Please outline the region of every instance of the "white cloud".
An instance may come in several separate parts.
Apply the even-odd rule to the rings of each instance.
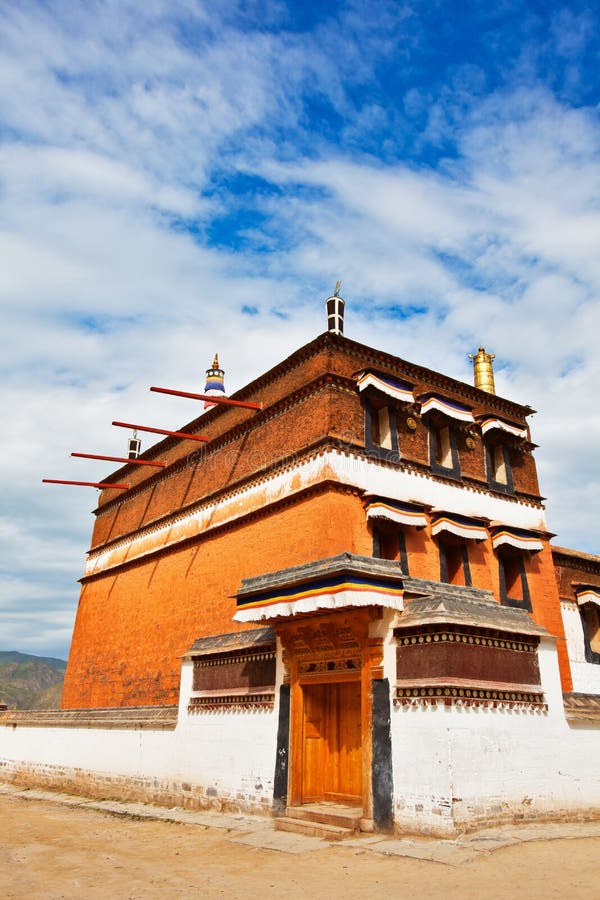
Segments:
[[[149,394],[149,384],[197,389],[217,349],[233,391],[324,329],[322,298],[342,278],[349,336],[468,381],[471,377],[467,354],[483,344],[497,354],[497,391],[540,410],[532,421],[542,492],[550,496],[549,523],[561,542],[594,551],[599,477],[596,470],[600,243],[600,136],[595,110],[571,106],[523,75],[514,90],[500,89],[475,102],[484,81],[476,68],[459,72],[433,102],[425,90],[410,87],[410,52],[420,38],[403,7],[381,5],[381,21],[361,21],[360,3],[307,32],[241,27],[244,16],[286,21],[285,7],[254,11],[228,4],[218,16],[207,4],[154,2],[148,4],[105,2],[70,6],[68,20],[60,4],[19,3],[2,11],[0,91],[5,140],[0,150],[0,300],[3,306],[2,394],[5,568],[3,600],[16,646],[64,654],[89,535],[95,492],[41,485],[42,476],[96,480],[111,466],[69,459],[70,450],[119,454],[127,436],[109,425],[113,418],[176,427],[198,414],[195,405]],[[445,138],[454,142],[455,155],[443,160],[386,161],[383,156],[408,136],[383,130],[407,127],[403,117],[423,117],[427,104],[432,108],[428,133],[410,136],[421,149]],[[398,97],[359,91],[396,52]],[[237,217],[237,250],[220,246],[207,238],[226,216]],[[571,22],[563,53],[584,41],[587,24]],[[320,118],[307,112],[306,96],[330,110]],[[381,130],[382,158],[372,149]],[[242,306],[257,308],[256,316],[241,315]],[[235,178],[249,181],[236,194]],[[371,155],[354,149],[364,140]]]

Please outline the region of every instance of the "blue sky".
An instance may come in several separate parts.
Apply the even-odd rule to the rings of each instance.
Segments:
[[[126,438],[109,424],[115,418],[177,427],[196,415],[184,402],[148,394],[152,382],[195,390],[218,349],[232,392],[326,328],[322,301],[342,279],[349,336],[470,382],[468,354],[481,345],[496,353],[497,392],[538,409],[531,422],[549,526],[561,544],[597,553],[599,411],[600,179],[599,67],[600,13],[591,3],[514,2],[201,3],[194,0],[15,2],[0,10],[0,293],[4,341],[0,365],[3,411],[0,611],[4,648],[60,656],[67,654],[96,496],[94,490],[41,486],[44,476],[95,480],[108,473],[102,463],[69,459],[70,450],[119,455]]]

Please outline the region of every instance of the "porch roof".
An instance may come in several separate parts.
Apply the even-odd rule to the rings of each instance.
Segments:
[[[257,621],[311,612],[318,610],[362,606],[382,606],[402,610],[403,576],[399,562],[344,553],[337,556],[323,559],[243,580],[242,585],[237,594],[237,611],[234,617],[235,621]]]

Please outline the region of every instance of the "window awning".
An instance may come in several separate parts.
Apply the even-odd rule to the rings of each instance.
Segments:
[[[427,393],[418,398],[421,404],[421,414],[423,415],[436,410],[449,417],[463,422],[474,423],[474,418],[470,409],[464,405],[435,393]]]
[[[508,526],[501,525],[492,527],[492,542],[494,549],[504,545],[510,545],[520,549],[533,552],[543,550],[543,544],[538,533],[520,529],[513,528]]]
[[[432,535],[435,536],[443,532],[448,532],[465,539],[482,540],[487,540],[488,534],[487,529],[481,520],[477,519],[444,512],[434,514],[432,525]]]
[[[528,434],[526,429],[510,423],[497,417],[491,416],[484,416],[477,419],[483,435],[492,430],[502,430],[517,438],[526,439]]]
[[[359,392],[371,387],[401,402],[410,403],[414,403],[414,397],[411,385],[386,375],[379,374],[371,371],[363,372],[357,381]]]
[[[594,585],[575,585],[575,592],[578,605],[581,606],[585,604],[592,603],[600,607],[600,586]]]
[[[384,519],[399,524],[421,528],[427,526],[427,521],[423,507],[417,504],[402,502],[378,496],[369,497],[365,507],[367,519]]]

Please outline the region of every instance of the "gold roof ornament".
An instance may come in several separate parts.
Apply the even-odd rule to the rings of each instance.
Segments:
[[[215,354],[212,366],[213,369],[217,369],[219,368],[219,364],[218,353],[215,353]]]
[[[473,360],[474,380],[474,386],[491,394],[495,394],[495,386],[493,368],[492,362],[495,358],[495,354],[488,354],[482,346],[475,355],[469,354],[469,359]]]

